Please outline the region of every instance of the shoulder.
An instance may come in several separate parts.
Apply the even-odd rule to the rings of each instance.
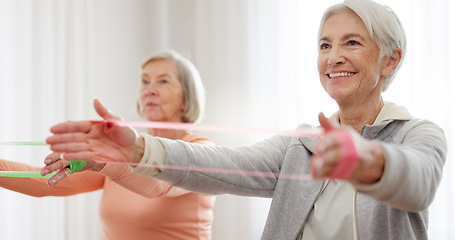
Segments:
[[[215,143],[210,139],[205,137],[201,137],[195,134],[190,133],[179,139],[186,142],[202,144],[207,145],[215,145]]]
[[[431,121],[425,119],[419,118],[413,118],[409,120],[407,120],[395,121],[398,126],[400,126],[400,131],[403,132],[417,133],[420,132],[434,132],[435,134],[439,134],[444,135],[444,132],[442,128],[435,123]]]
[[[425,145],[430,145],[443,147],[445,148],[447,144],[445,134],[442,128],[433,122],[425,119],[417,118],[413,118],[409,120],[395,120],[389,124],[388,130],[382,132],[389,132],[388,136],[393,142],[401,144],[406,143],[422,143]]]

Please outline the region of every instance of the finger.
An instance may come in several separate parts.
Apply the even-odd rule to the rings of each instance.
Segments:
[[[321,137],[320,141],[317,142],[314,150],[316,154],[320,154],[321,155],[330,150],[334,148],[336,148],[340,146],[340,142],[338,138],[334,135],[330,133],[327,134]]]
[[[319,157],[312,157],[310,160],[310,164],[311,174],[313,179],[319,178],[319,173],[323,167],[323,159]]]
[[[79,143],[63,143],[51,144],[50,148],[52,151],[59,152],[65,152],[65,159],[67,159],[66,156],[66,152],[70,152],[87,151],[90,149],[89,143],[83,142]]]
[[[81,132],[86,133],[90,131],[92,124],[90,121],[70,121],[62,123],[52,126],[50,130],[53,133],[57,133],[76,132]]]
[[[61,170],[70,166],[70,161],[66,160],[58,160],[52,163],[47,165],[41,169],[41,175],[44,176],[52,172],[59,170]]]
[[[67,168],[65,168],[59,171],[51,177],[48,180],[48,185],[52,187],[53,186],[54,186],[60,182],[64,179],[68,177],[71,173],[69,169]]]
[[[45,165],[48,165],[53,163],[62,158],[60,157],[61,153],[59,152],[53,152],[51,153],[50,154],[46,156],[44,161]]]
[[[310,162],[311,171],[313,178],[320,178],[327,177],[333,170],[337,165],[338,161],[339,161],[340,151],[335,149],[325,153],[324,155],[316,156],[311,159]]]
[[[63,143],[72,142],[86,142],[87,138],[89,137],[86,135],[88,134],[75,132],[76,133],[58,133],[49,137],[46,139],[46,143],[51,144]]]
[[[105,106],[101,104],[100,100],[97,98],[95,98],[94,101],[94,107],[96,111],[103,119],[110,120],[121,120],[121,118],[111,113]]]
[[[318,118],[320,123],[323,128],[324,128],[325,132],[328,132],[334,129],[334,128],[333,124],[329,121],[329,118],[328,120],[322,112],[320,114],[319,112]]]
[[[78,151],[76,152],[65,152],[64,155],[65,161],[93,161],[98,160],[96,155],[94,152],[90,151]]]

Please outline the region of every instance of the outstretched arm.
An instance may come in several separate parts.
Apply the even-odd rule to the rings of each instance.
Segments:
[[[144,147],[142,143],[142,150],[138,150],[141,141],[136,133],[133,129],[129,128],[115,126],[106,122],[97,122],[84,121],[80,122],[66,122],[52,127],[51,132],[55,134],[47,139],[47,141],[55,152],[48,155],[45,160],[46,166],[41,171],[43,175],[54,171],[58,171],[53,177],[49,178],[49,185],[53,186],[69,176],[67,168],[71,160],[88,160],[86,166],[81,170],[85,172],[88,170],[100,172],[122,186],[134,192],[150,198],[165,196],[169,197],[182,195],[188,193],[188,191],[178,188],[173,187],[161,181],[136,174],[132,172],[130,168],[125,165],[106,164],[106,162],[133,162],[137,156],[139,163]],[[120,120],[120,118],[112,114],[95,98],[94,105],[97,112],[104,120]]]
[[[36,178],[24,178],[0,177],[0,187],[2,187],[17,192],[36,197],[51,196],[65,196],[102,189],[104,182],[104,176],[94,172],[85,172],[74,174],[69,178],[64,181],[57,187],[51,187],[46,183],[46,179]],[[39,167],[34,167],[29,165],[12,161],[0,160],[0,170],[9,171],[38,171]]]

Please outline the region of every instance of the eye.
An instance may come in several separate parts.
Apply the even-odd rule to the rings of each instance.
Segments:
[[[360,43],[354,40],[349,40],[346,45],[351,46],[361,45],[360,44]]]
[[[330,45],[326,43],[324,43],[320,45],[320,50],[324,50],[330,48]]]
[[[165,79],[161,79],[160,82],[161,84],[165,84],[169,83],[169,81]]]
[[[141,78],[141,84],[142,86],[146,86],[151,82],[148,80],[143,78],[142,80]]]

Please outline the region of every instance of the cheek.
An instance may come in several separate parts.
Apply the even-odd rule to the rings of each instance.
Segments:
[[[138,102],[138,106],[141,113],[143,108],[143,107],[145,100],[144,101],[145,97],[145,94],[144,94],[140,92],[139,93]]]
[[[372,73],[377,74],[380,66],[379,67],[379,62],[377,53],[372,54],[372,53],[365,51],[363,52],[362,53],[363,57],[357,61],[362,62],[366,65],[364,65],[366,70],[371,72]]]
[[[326,81],[326,77],[325,72],[327,68],[327,62],[326,58],[320,55],[319,54],[317,61],[317,65],[320,81],[321,84],[324,88],[325,90]]]
[[[320,82],[324,89],[325,89],[326,81],[324,72],[325,70],[325,66],[322,61],[321,62],[319,57],[318,60],[317,64],[319,76]]]
[[[324,60],[325,58],[319,54],[317,60],[317,66],[319,74],[322,74],[323,70],[324,71],[326,64],[324,64],[328,61]]]

